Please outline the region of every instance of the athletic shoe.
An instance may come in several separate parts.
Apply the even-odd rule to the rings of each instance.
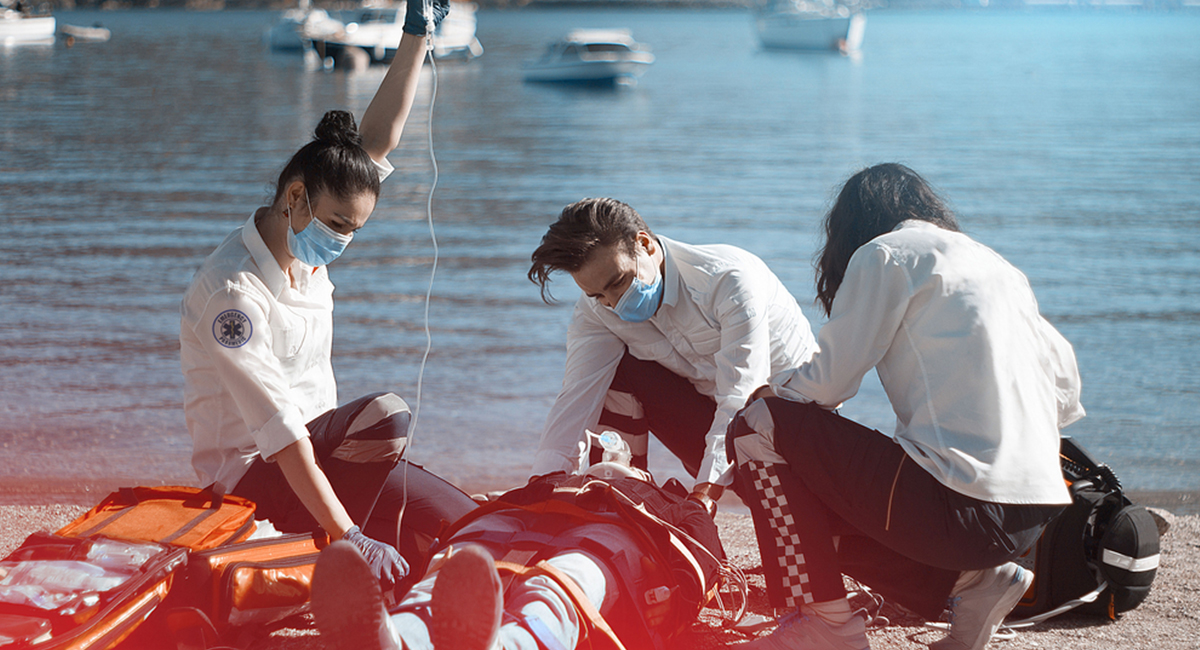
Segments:
[[[440,567],[432,591],[430,604],[431,614],[430,633],[434,648],[438,650],[489,650],[496,639],[500,625],[503,602],[501,584],[491,554],[477,546],[466,546],[454,550]]]
[[[796,611],[781,618],[779,627],[769,635],[739,646],[739,650],[869,650],[869,643],[867,639],[864,619],[856,613],[849,622],[839,625],[831,625],[816,615],[807,615]]]
[[[1033,579],[1033,573],[1014,563],[1010,562],[1001,566],[974,572],[976,576],[951,596],[950,604],[950,635],[928,647],[932,650],[982,650],[986,646],[999,625],[1026,592]]]
[[[337,540],[321,551],[314,569],[311,600],[314,617],[324,647],[330,650],[401,650],[402,646],[393,634],[387,621],[388,617],[378,579],[358,550],[349,542]]]

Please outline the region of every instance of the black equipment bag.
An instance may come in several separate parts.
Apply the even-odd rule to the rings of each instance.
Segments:
[[[1159,562],[1159,533],[1154,519],[1144,507],[1132,503],[1124,494],[1118,478],[1106,464],[1096,462],[1073,438],[1062,436],[1060,452],[1064,477],[1074,501],[1049,523],[1035,546],[1017,562],[1034,572],[1034,582],[1009,617],[1011,626],[1035,623],[1072,609],[1105,616],[1112,620],[1120,613],[1137,607],[1149,593]]]

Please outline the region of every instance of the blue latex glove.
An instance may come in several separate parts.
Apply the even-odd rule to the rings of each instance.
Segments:
[[[370,538],[363,534],[358,526],[354,526],[343,535],[342,539],[356,547],[379,580],[384,593],[391,591],[407,574],[409,570],[407,563],[395,548],[387,544]]]
[[[450,10],[450,0],[406,0],[406,12],[405,21],[402,29],[406,33],[418,36],[424,36],[428,33],[436,30]],[[424,13],[426,1],[431,2],[431,24],[427,23]]]

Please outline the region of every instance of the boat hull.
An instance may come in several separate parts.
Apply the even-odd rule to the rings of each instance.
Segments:
[[[335,67],[351,58],[357,59],[361,50],[370,64],[388,64],[393,59],[402,36],[405,16],[403,3],[396,6],[362,10],[345,10],[329,14],[321,9],[308,12],[286,12],[279,23],[267,32],[266,39],[272,50],[279,51],[314,49],[323,60],[332,60]],[[470,59],[483,54],[483,47],[475,36],[476,26],[475,5],[467,2],[452,2],[450,12],[433,35],[433,56],[440,59]]]
[[[546,82],[594,82],[617,81],[624,79],[635,79],[643,74],[651,61],[640,59],[629,59],[630,60],[561,62],[545,64],[530,63],[524,67],[524,77],[527,81]]]
[[[306,49],[310,39],[331,37],[343,28],[342,22],[332,18],[323,10],[303,11],[293,10],[285,13],[282,19],[267,32],[265,39],[271,50],[281,52],[300,52]]]
[[[770,49],[856,51],[861,48],[866,20],[865,15],[858,13],[843,17],[839,16],[831,17],[798,13],[780,13],[760,17],[755,21],[762,46]]]
[[[35,43],[52,41],[55,35],[56,27],[56,19],[51,16],[26,16],[14,11],[5,10],[0,13],[0,44]]]
[[[107,28],[99,27],[89,27],[63,24],[59,28],[59,33],[66,37],[73,38],[77,40],[102,42],[107,41],[111,38],[111,32]]]
[[[330,39],[314,39],[311,44],[321,59],[332,59],[335,67],[347,56],[350,49],[356,49],[366,53],[369,64],[389,64],[394,58],[398,48]],[[482,46],[473,35],[466,43],[456,42],[452,44],[439,44],[437,38],[434,39],[433,56],[439,59],[459,59],[468,60],[484,54]]]

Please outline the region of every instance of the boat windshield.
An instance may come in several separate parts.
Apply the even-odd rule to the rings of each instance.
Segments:
[[[626,52],[630,51],[630,47],[628,45],[619,43],[590,43],[585,45],[587,52]]]

